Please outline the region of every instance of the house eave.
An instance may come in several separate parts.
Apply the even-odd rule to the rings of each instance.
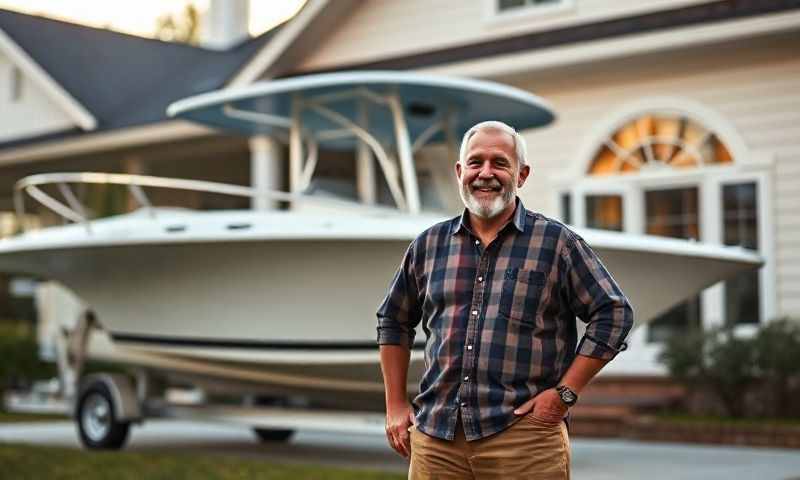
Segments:
[[[507,76],[533,71],[542,70],[605,60],[713,44],[765,35],[785,33],[800,30],[800,12],[795,11],[760,17],[729,21],[724,23],[687,27],[658,32],[640,34],[596,41],[584,44],[567,45],[493,57],[421,67],[415,70],[427,73],[492,78]]]
[[[0,167],[25,163],[49,160],[71,156],[134,146],[178,140],[195,137],[214,134],[215,130],[182,120],[171,120],[143,126],[130,127],[111,131],[83,134],[65,139],[49,141],[16,147],[0,151]]]

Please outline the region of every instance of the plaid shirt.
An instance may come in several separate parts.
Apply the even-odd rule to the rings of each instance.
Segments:
[[[629,302],[596,255],[582,238],[561,223],[525,209],[518,199],[513,220],[506,225],[490,245],[484,246],[470,230],[468,213],[433,226],[421,234],[411,243],[378,312],[378,343],[412,346],[416,327],[421,322],[427,337],[425,349],[425,371],[414,403],[418,429],[431,436],[450,440],[454,438],[457,416],[460,412],[467,441],[480,439],[505,429],[517,420],[512,410],[540,392],[556,386],[577,354],[609,360],[626,348],[624,341],[633,323],[633,311]],[[587,324],[586,332],[577,346],[576,316]]]

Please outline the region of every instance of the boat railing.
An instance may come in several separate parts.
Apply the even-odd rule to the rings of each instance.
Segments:
[[[291,204],[302,203],[316,203],[331,207],[341,206],[349,208],[356,206],[365,213],[384,213],[394,209],[360,204],[339,199],[255,188],[239,185],[207,181],[132,174],[92,172],[66,172],[37,174],[22,178],[14,186],[14,205],[18,222],[23,232],[28,230],[25,224],[25,193],[32,198],[67,221],[83,224],[89,234],[92,230],[90,211],[77,197],[71,186],[75,184],[98,184],[126,186],[130,194],[139,206],[147,210],[149,216],[155,220],[157,211],[145,192],[145,188],[159,188],[219,194],[257,199],[287,202]],[[41,188],[46,185],[56,185],[63,199],[56,198]]]

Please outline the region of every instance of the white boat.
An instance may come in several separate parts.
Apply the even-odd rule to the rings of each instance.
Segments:
[[[340,408],[382,410],[382,388],[375,337],[375,312],[408,243],[421,231],[453,214],[424,211],[414,167],[416,153],[428,143],[446,143],[453,163],[460,133],[481,120],[498,119],[522,129],[546,126],[555,117],[545,102],[530,93],[490,82],[394,72],[355,72],[284,79],[201,95],[175,103],[168,110],[174,116],[248,134],[265,133],[285,139],[289,146],[291,192],[269,192],[233,185],[135,175],[92,173],[41,174],[19,180],[16,204],[22,216],[26,193],[73,223],[26,232],[0,241],[0,271],[32,274],[57,281],[76,295],[95,318],[89,341],[89,356],[131,363],[173,380],[187,381],[211,391],[259,393],[280,397],[300,396],[315,404]],[[676,240],[592,230],[578,231],[595,249],[633,303],[638,326],[704,288],[762,264],[759,256],[741,249]],[[325,149],[364,150],[376,160],[394,205],[378,206],[304,195]],[[155,188],[174,188],[280,200],[289,207],[277,210],[197,211],[151,206],[145,191]],[[80,183],[126,184],[143,207],[134,212],[96,220],[89,219],[69,186]],[[413,393],[422,363],[421,343],[414,348],[409,388]],[[40,187],[57,183],[64,199],[56,199]]]

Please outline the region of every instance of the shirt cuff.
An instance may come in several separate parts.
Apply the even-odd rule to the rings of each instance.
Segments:
[[[611,360],[619,353],[627,349],[628,346],[626,342],[622,342],[618,348],[612,346],[598,340],[588,335],[584,335],[577,349],[577,354],[594,358],[605,360]]]
[[[377,341],[378,345],[399,345],[404,346],[410,349],[414,342],[415,334],[415,330],[406,331],[401,328],[392,328],[384,326],[379,326],[377,329]]]

